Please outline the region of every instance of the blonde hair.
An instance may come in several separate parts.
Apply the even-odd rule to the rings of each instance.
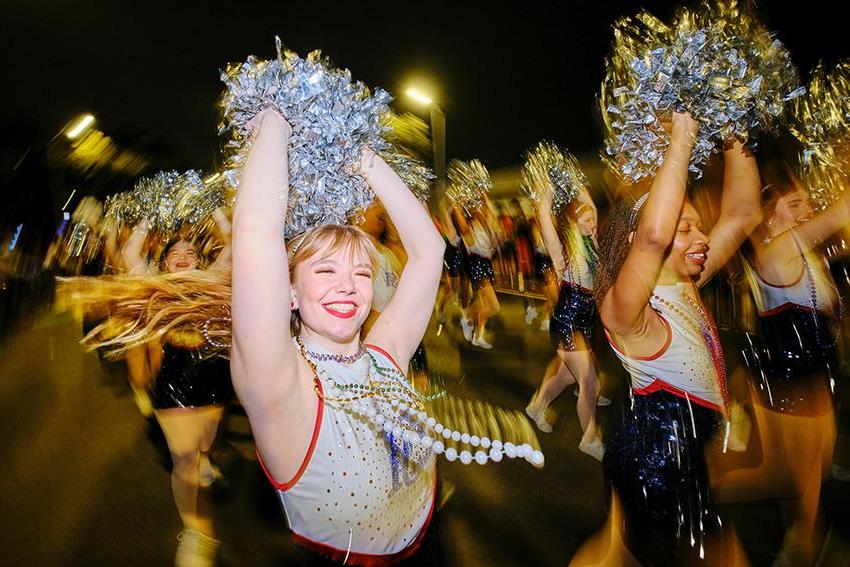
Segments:
[[[231,343],[231,276],[229,272],[206,270],[187,270],[153,276],[112,276],[60,278],[57,290],[57,309],[79,308],[89,316],[103,321],[84,337],[82,342],[91,349],[104,347],[109,356],[117,357],[129,348],[160,338],[171,332],[203,332],[208,350],[226,357]],[[373,273],[377,265],[377,251],[369,235],[356,227],[341,225],[322,225],[292,239],[287,243],[290,281],[294,281],[295,268],[306,259],[319,255],[324,257],[342,249],[353,255],[365,254],[371,260]],[[297,311],[292,311],[291,332],[295,335],[299,333],[301,323]]]
[[[297,266],[306,260],[315,256],[326,257],[340,250],[347,251],[350,257],[359,256],[366,256],[370,259],[373,276],[379,264],[378,252],[372,238],[363,230],[354,226],[329,224],[316,227],[289,240],[287,244],[287,253],[289,265],[289,274],[290,282],[296,282],[295,273]],[[293,310],[290,322],[290,329],[293,336],[300,334],[301,320],[297,310]]]

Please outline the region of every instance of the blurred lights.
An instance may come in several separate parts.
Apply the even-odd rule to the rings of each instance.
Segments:
[[[430,105],[434,102],[430,97],[418,90],[414,88],[410,88],[406,90],[406,95],[423,105]]]
[[[9,251],[12,251],[15,247],[17,243],[23,228],[23,222],[16,227],[15,233],[13,236],[9,245]]]
[[[66,136],[70,139],[75,139],[93,123],[95,119],[93,115],[89,114],[86,114],[79,119],[74,126],[73,126],[67,131]]]

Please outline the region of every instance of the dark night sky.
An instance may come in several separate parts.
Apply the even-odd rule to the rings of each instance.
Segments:
[[[25,147],[37,138],[48,139],[78,112],[91,111],[98,117],[98,126],[121,143],[134,143],[162,158],[157,166],[211,168],[217,150],[214,101],[220,90],[217,70],[227,62],[243,60],[247,55],[274,56],[274,34],[280,34],[286,45],[302,54],[317,47],[370,86],[380,86],[398,95],[410,77],[425,76],[438,88],[438,100],[447,115],[448,157],[480,158],[491,168],[519,162],[522,151],[544,137],[552,139],[577,152],[593,150],[600,144],[594,102],[611,36],[610,25],[614,18],[644,6],[663,16],[672,3],[603,0],[568,2],[454,3],[290,2],[127,2],[94,0],[89,2],[5,1],[0,9],[0,59],[3,77],[0,131],[4,148]],[[822,56],[830,60],[847,55],[845,24],[823,1],[809,1],[795,9],[782,8],[785,2],[760,2],[759,8],[805,72]],[[396,109],[410,110],[401,99]]]

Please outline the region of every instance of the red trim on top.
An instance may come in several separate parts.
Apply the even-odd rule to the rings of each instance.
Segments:
[[[804,262],[801,267],[801,271],[799,276],[790,284],[780,285],[774,284],[769,282],[762,277],[754,267],[753,270],[759,280],[767,286],[780,289],[792,287],[799,283],[805,273],[806,267]]]
[[[277,490],[286,491],[292,488],[296,484],[303,474],[312,458],[321,428],[324,408],[323,397],[323,388],[321,382],[317,381],[320,395],[317,398],[317,413],[314,428],[309,447],[298,470],[292,479],[287,482],[283,483],[276,481],[267,469],[258,450],[255,450],[258,460],[263,471],[270,482]]]
[[[648,356],[632,356],[627,354],[619,348],[617,346],[606,329],[604,331],[609,344],[619,353],[628,358],[641,361],[651,361],[657,359],[664,354],[669,347],[672,341],[672,330],[668,321],[659,313],[657,313],[660,319],[664,322],[667,333],[667,337],[665,343],[659,351],[652,355]]]
[[[667,392],[676,396],[690,400],[699,405],[725,414],[724,409],[720,406],[677,388],[661,380],[656,378],[648,387],[633,390],[634,394],[645,396],[661,391]]]
[[[766,317],[778,314],[791,309],[799,309],[813,313],[821,314],[828,317],[835,317],[831,313],[821,311],[810,306],[802,305],[791,302],[787,302],[772,309],[765,311],[760,311],[758,316]]]
[[[374,350],[380,353],[392,362],[392,363],[398,370],[404,374],[406,373],[389,353],[380,347],[376,345],[370,344],[366,344],[366,347]]]
[[[427,533],[435,510],[436,496],[437,475],[435,474],[434,486],[432,492],[431,506],[425,522],[414,540],[405,548],[398,552],[392,554],[380,555],[350,552],[320,543],[293,532],[293,538],[296,544],[329,558],[334,561],[341,563],[345,561],[345,565],[368,567],[381,567],[394,564],[413,557],[419,549]]]

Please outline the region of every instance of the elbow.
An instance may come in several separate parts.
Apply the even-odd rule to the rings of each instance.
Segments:
[[[634,237],[633,245],[638,246],[644,250],[664,251],[669,247],[674,236],[668,231],[653,229],[636,232]]]

